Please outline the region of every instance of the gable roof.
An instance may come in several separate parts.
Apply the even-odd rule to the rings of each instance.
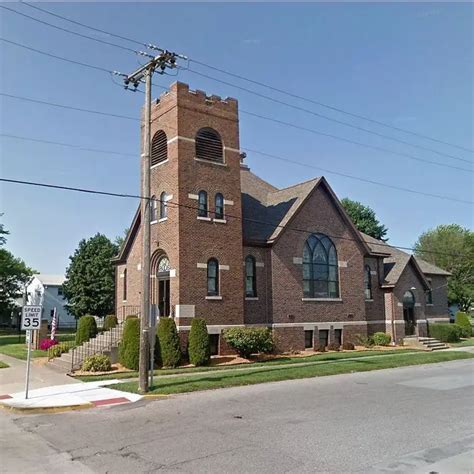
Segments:
[[[50,274],[35,274],[34,277],[36,277],[43,285],[52,286],[59,286],[63,285],[66,279],[64,275]]]
[[[364,241],[323,176],[279,190],[252,173],[246,166],[241,169],[241,176],[243,227],[243,236],[244,242],[252,244],[270,244],[274,243],[310,196],[319,186],[324,186],[340,215],[353,232],[355,239],[359,241],[368,254],[372,251]]]
[[[426,275],[433,275],[450,276],[450,273],[423,260],[399,249],[391,246],[384,242],[361,232],[363,238],[371,248],[377,249],[380,253],[380,249],[389,255],[384,260],[384,271],[385,281],[387,285],[395,285],[398,281],[406,266],[410,263],[414,266],[417,272],[423,275],[423,279],[426,280]]]
[[[142,207],[139,205],[135,214],[131,225],[128,231],[122,246],[121,247],[117,256],[111,259],[112,263],[115,264],[125,263],[128,254],[131,247],[140,227],[141,219],[141,215],[140,211]]]

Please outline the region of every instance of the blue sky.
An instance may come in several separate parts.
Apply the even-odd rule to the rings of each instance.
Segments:
[[[469,148],[473,148],[473,81],[472,4],[250,4],[50,3],[43,7],[81,22],[168,48],[196,59],[327,104]],[[0,137],[1,176],[125,193],[139,193],[139,128],[136,122],[60,109],[1,97],[1,134],[11,134],[136,154],[137,158],[88,152],[69,148]],[[62,273],[79,240],[101,231],[112,239],[128,226],[138,203],[134,200],[93,196],[2,183],[0,192],[2,220],[11,233],[6,247],[42,273]],[[359,147],[241,114],[241,145],[343,173],[351,174],[390,184],[472,201],[472,173],[417,162],[403,157]],[[137,117],[144,95],[128,93],[113,83],[107,74],[52,59],[1,43],[0,92]],[[347,196],[371,206],[389,230],[390,243],[411,247],[420,233],[443,223],[457,223],[472,228],[472,205],[396,191],[324,173],[339,198]],[[191,88],[239,99],[240,108],[332,134],[435,161],[472,169],[472,165],[369,135],[263,99],[182,70],[177,77],[155,77],[155,81],[165,86],[177,79],[190,84]],[[136,69],[139,60],[134,54],[64,33],[1,10],[1,37],[72,59],[126,72]],[[198,71],[339,119],[468,160],[474,159],[471,153],[386,129],[257,87],[191,64]],[[316,170],[280,162],[249,153],[247,162],[254,172],[281,188],[322,174]],[[5,5],[52,23],[113,42],[121,41],[65,23],[23,5],[11,3]]]

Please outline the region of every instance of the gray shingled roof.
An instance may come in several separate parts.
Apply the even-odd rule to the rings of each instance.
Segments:
[[[402,251],[370,236],[361,232],[362,237],[368,244],[372,251],[388,253],[389,257],[384,258],[385,279],[387,284],[396,284],[412,255]],[[435,275],[450,276],[450,273],[423,260],[418,257],[414,257],[415,262],[423,273],[427,275]]]
[[[284,227],[317,184],[320,178],[318,178],[279,190],[244,168],[241,172],[242,204],[242,211],[245,218],[243,222],[243,236],[245,241],[265,243],[274,240]],[[252,222],[253,219],[261,222]]]

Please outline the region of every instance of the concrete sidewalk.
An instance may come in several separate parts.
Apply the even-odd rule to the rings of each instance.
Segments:
[[[9,408],[20,410],[30,410],[45,409],[84,408],[135,402],[141,399],[141,395],[123,392],[107,388],[107,386],[118,382],[118,380],[109,380],[111,381],[94,382],[59,385],[34,389],[29,392],[29,399],[24,398],[24,391],[11,394],[0,394],[0,405]]]
[[[9,365],[9,368],[0,369],[0,394],[9,394],[24,391],[25,386],[26,366],[26,361],[14,358],[0,353],[0,359]],[[56,385],[76,384],[80,382],[73,378],[52,369],[44,364],[44,360],[38,359],[32,359],[30,371],[30,389],[34,389]]]

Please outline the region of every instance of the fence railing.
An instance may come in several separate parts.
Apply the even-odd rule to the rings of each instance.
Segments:
[[[96,354],[102,354],[110,351],[115,347],[117,347],[122,337],[123,327],[122,323],[120,321],[118,326],[112,329],[99,334],[94,338],[93,338],[79,346],[75,347],[70,350],[71,358],[71,371],[81,367],[83,361],[89,356]]]
[[[117,317],[119,321],[125,321],[126,317],[129,316],[139,316],[140,314],[140,306],[138,305],[126,305],[122,306],[117,307]]]

